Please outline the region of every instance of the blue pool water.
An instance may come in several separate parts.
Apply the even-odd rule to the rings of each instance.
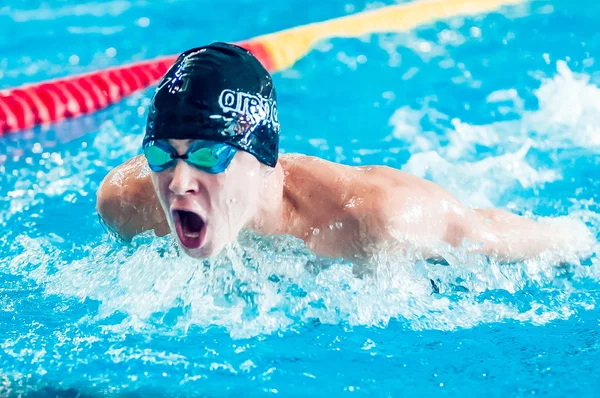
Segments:
[[[401,258],[382,257],[377,276],[355,278],[349,265],[317,259],[292,238],[259,239],[249,235],[210,265],[178,256],[172,240],[141,236],[129,247],[113,241],[97,222],[94,193],[109,170],[139,152],[150,89],[97,114],[0,139],[0,396],[342,396],[598,396],[600,348],[600,265],[596,253],[585,262],[558,269],[543,260],[505,266],[478,259],[455,259],[450,266],[411,263]],[[403,34],[382,34],[353,39],[332,39],[322,43],[289,70],[276,74],[282,126],[282,151],[307,153],[353,165],[384,164],[436,181],[471,206],[493,206],[536,217],[562,217],[561,231],[584,221],[597,237],[600,230],[600,59],[600,6],[593,0],[551,0],[504,8],[498,13],[441,21]],[[132,1],[11,1],[0,4],[0,89],[177,52],[215,40],[235,41],[305,23],[342,15],[393,2],[232,0],[228,2],[177,0],[162,2]],[[434,280],[440,291],[433,293],[430,280]]]

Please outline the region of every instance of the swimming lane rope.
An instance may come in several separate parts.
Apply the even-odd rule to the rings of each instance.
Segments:
[[[146,88],[158,81],[178,56],[174,55],[89,73],[37,83],[0,91],[0,134],[31,128],[37,125],[50,123],[103,109],[138,90]],[[472,15],[494,11],[502,6],[520,3],[527,0],[418,0],[412,2],[384,7],[322,22],[314,23],[260,36],[237,43],[250,51],[273,73],[288,68],[309,52],[313,45],[320,40],[335,37],[356,37],[373,33],[407,31],[419,25],[459,15]]]

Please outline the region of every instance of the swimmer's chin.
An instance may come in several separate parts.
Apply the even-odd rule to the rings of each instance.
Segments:
[[[176,237],[176,240],[179,247],[188,257],[199,259],[205,259],[216,256],[218,252],[210,247],[204,245],[198,248],[190,248],[186,246]]]
[[[199,259],[206,259],[217,256],[222,250],[221,248],[217,248],[213,246],[210,242],[204,242],[202,246],[197,248],[190,248],[186,246],[181,242],[176,233],[173,233],[178,246],[187,256],[192,258]]]

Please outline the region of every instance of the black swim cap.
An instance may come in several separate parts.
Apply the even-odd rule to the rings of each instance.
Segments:
[[[181,54],[159,83],[152,100],[149,112],[144,145],[149,141],[161,139],[201,139],[223,142],[250,153],[263,163],[272,167],[278,162],[279,126],[276,102],[276,94],[270,74],[250,52],[240,47],[225,43],[214,43],[207,46],[192,49]]]

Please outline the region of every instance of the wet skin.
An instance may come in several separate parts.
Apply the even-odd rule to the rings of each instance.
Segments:
[[[104,180],[97,194],[99,213],[107,225],[127,241],[143,231],[152,230],[159,236],[174,232],[181,247],[190,256],[200,258],[216,255],[228,244],[234,241],[241,230],[247,228],[264,235],[289,234],[302,239],[312,251],[321,256],[345,258],[351,260],[365,259],[383,250],[401,251],[422,258],[440,258],[449,248],[467,245],[464,250],[508,260],[523,260],[549,251],[568,256],[580,256],[591,247],[593,239],[583,224],[572,224],[574,231],[566,232],[554,224],[539,223],[498,209],[469,209],[437,184],[391,168],[379,166],[351,167],[304,155],[281,155],[275,168],[262,165],[250,154],[239,150],[225,173],[207,174],[180,160],[173,168],[159,173],[151,172],[144,157],[138,156],[115,168]],[[191,140],[169,140],[179,153],[185,153]]]

